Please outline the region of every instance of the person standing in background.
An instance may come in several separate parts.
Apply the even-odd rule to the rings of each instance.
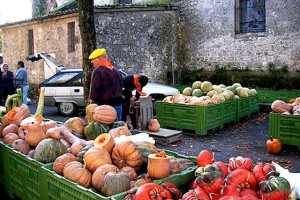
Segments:
[[[25,68],[24,63],[23,61],[18,61],[17,65],[17,69],[18,69],[15,77],[14,78],[15,82],[16,80],[16,88],[22,88],[22,103],[26,105],[27,105],[27,96],[29,88],[29,87],[27,79],[27,72]]]
[[[106,51],[103,47],[102,49],[97,49],[90,54],[89,58],[95,69],[93,70],[91,80],[90,87],[90,91],[88,101],[89,102],[90,100],[98,105],[109,105],[115,108],[117,115],[118,120],[121,120],[122,112],[122,102],[123,98],[122,91],[122,79],[121,75],[116,68],[114,68],[112,64],[106,57]]]
[[[8,95],[11,95],[15,93],[15,88],[13,80],[14,77],[13,72],[8,70],[9,68],[8,64],[4,63],[2,67],[2,85],[3,93],[2,91],[3,104],[5,104],[6,99]]]

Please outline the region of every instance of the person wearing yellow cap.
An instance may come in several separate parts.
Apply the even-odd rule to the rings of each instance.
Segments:
[[[106,57],[106,50],[103,48],[94,50],[90,55],[89,58],[95,69],[93,70],[92,75],[90,86],[89,100],[98,105],[109,105],[115,108],[117,114],[118,120],[121,120],[122,112],[122,102],[123,98],[122,91],[122,77],[118,70],[114,68],[112,64]]]

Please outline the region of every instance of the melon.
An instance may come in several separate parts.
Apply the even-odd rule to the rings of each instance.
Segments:
[[[225,90],[229,90],[233,92],[236,91],[234,90],[236,89],[231,86],[227,86],[225,89]]]
[[[239,99],[240,97],[238,95],[234,95],[234,99]]]
[[[244,89],[250,97],[251,94],[251,90],[249,88],[245,87],[244,88]]]
[[[220,84],[219,87],[223,88],[227,88],[226,87],[224,84]]]
[[[232,100],[235,94],[233,93],[235,92],[233,92],[230,90],[226,90],[223,92],[229,93],[231,97]]]
[[[182,93],[183,95],[187,96],[191,96],[192,94],[193,89],[191,87],[188,87],[184,88],[184,89]]]
[[[225,90],[219,86],[215,85],[213,85],[212,88],[214,90],[219,94],[220,94]]]
[[[253,95],[257,95],[257,91],[255,89],[251,89],[251,91]]]
[[[236,95],[238,95],[240,97],[247,97],[248,95],[244,88],[242,87],[237,87],[235,90]]]
[[[227,101],[231,99],[231,95],[227,92],[223,92],[221,95],[225,98],[225,101]]]
[[[192,85],[192,89],[201,89],[201,86],[202,82],[200,81],[195,81]]]
[[[203,95],[203,93],[201,89],[194,89],[192,92],[192,96],[199,97]]]
[[[201,85],[201,90],[204,92],[210,92],[208,91],[212,90],[212,83],[208,81],[204,81]]]
[[[214,95],[218,94],[218,92],[214,90],[212,90],[208,92],[206,96],[212,97]]]
[[[36,146],[34,158],[35,159],[40,162],[45,163],[49,163],[55,161],[56,158],[66,153],[67,153],[67,149],[62,143],[57,140],[50,138],[48,138],[43,140]]]
[[[239,83],[235,83],[231,86],[235,89],[234,90],[238,87],[241,87],[241,84]]]

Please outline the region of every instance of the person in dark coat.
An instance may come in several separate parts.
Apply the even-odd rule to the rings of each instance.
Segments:
[[[106,57],[106,50],[103,48],[97,49],[90,54],[89,58],[95,69],[93,70],[90,85],[90,91],[89,95],[88,102],[92,101],[98,105],[109,105],[115,108],[117,115],[118,120],[121,120],[122,112],[122,79],[121,75],[118,71]]]
[[[122,105],[122,121],[126,121],[126,119],[129,115],[134,129],[135,127],[136,129],[136,121],[135,116],[130,116],[129,110],[130,110],[130,106],[134,106],[134,102],[138,100],[142,94],[142,96],[147,95],[143,92],[142,91],[143,87],[148,83],[148,79],[147,77],[143,75],[133,74],[129,74],[123,78],[123,95],[124,99]],[[133,90],[137,90],[136,91],[135,95],[132,94]]]
[[[9,68],[8,64],[4,63],[2,67],[2,87],[3,91],[2,94],[3,102],[4,104],[8,95],[11,95],[15,93],[15,89],[13,77],[14,77],[13,72],[8,70]]]

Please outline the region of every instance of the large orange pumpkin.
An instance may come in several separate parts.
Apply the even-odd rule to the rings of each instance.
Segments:
[[[65,166],[63,170],[63,174],[66,179],[70,180],[79,184],[82,186],[87,188],[91,186],[91,180],[92,176],[91,172],[86,169],[84,164],[83,166],[79,161],[72,161]]]
[[[94,188],[98,191],[100,191],[103,185],[103,181],[105,176],[108,172],[115,172],[119,169],[114,165],[108,164],[104,164],[97,168],[97,170],[93,173],[92,178],[92,184]]]
[[[57,173],[62,175],[63,174],[63,170],[65,166],[69,163],[73,161],[76,161],[77,159],[74,155],[70,153],[65,153],[67,154],[64,154],[55,159],[53,166],[53,170]]]
[[[115,145],[115,142],[113,138],[110,134],[105,133],[100,135],[94,140],[94,146],[101,146],[105,148],[109,153],[111,153]]]
[[[126,127],[124,126],[120,127],[114,128],[109,131],[109,134],[114,138],[122,136],[120,135],[130,136],[131,134],[130,130]]]
[[[84,155],[83,158],[86,162],[86,166],[91,172],[95,172],[98,167],[104,164],[112,164],[112,163],[109,152],[104,148],[100,146],[96,146],[98,147],[93,147],[88,150]]]
[[[104,124],[111,124],[115,121],[117,117],[117,113],[115,109],[111,106],[107,105],[100,105],[102,106],[97,106],[94,110],[93,115],[93,119],[97,122]]]
[[[126,166],[129,166],[138,171],[143,163],[142,156],[142,155],[137,149],[135,145],[132,141],[125,141],[116,145],[113,150],[112,157],[113,162],[118,168],[122,168]]]

